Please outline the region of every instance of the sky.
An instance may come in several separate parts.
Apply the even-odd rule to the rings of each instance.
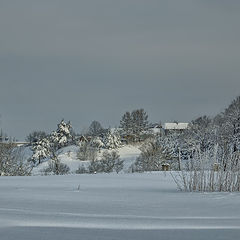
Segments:
[[[7,134],[22,141],[33,130],[42,130],[49,132],[56,129],[57,124],[63,118],[71,121],[76,132],[80,132],[88,127],[93,120],[99,121],[104,127],[117,126],[124,112],[143,107],[148,112],[150,122],[168,122],[175,121],[188,122],[197,117],[204,115],[212,116],[224,110],[234,98],[240,95],[240,1],[236,0],[115,0],[20,0],[0,0],[0,126]]]

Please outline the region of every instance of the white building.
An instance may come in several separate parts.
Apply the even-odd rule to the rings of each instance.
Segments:
[[[163,127],[165,134],[166,134],[171,131],[183,131],[187,129],[189,124],[190,123],[179,123],[175,122],[173,123],[165,123]]]

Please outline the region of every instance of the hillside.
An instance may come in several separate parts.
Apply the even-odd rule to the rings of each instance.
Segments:
[[[87,166],[89,163],[89,161],[81,161],[77,159],[77,153],[79,149],[80,148],[74,145],[72,146],[64,147],[58,151],[58,156],[61,162],[69,166],[70,168],[70,173],[75,173],[75,172],[81,164]],[[122,147],[117,149],[116,150],[120,156],[120,160],[124,160],[124,167],[122,171],[123,172],[127,172],[130,166],[140,154],[140,150],[139,149],[140,145],[126,145]],[[41,164],[36,167],[33,168],[32,175],[42,175],[42,170],[48,166],[49,159],[45,159]],[[25,151],[28,153],[27,157],[30,157],[32,153],[29,149]],[[101,158],[101,156],[104,150],[101,150],[98,154],[98,158]]]

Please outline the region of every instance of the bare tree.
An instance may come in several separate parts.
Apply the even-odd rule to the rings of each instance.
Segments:
[[[21,176],[30,175],[31,173],[32,168],[30,163],[24,158],[23,148],[19,147],[16,147],[14,144],[8,143],[4,144],[0,144],[0,175],[3,176],[3,175],[8,176]]]
[[[26,141],[30,143],[31,144],[35,143],[41,140],[42,140],[42,139],[47,137],[47,133],[43,131],[35,131],[31,132],[26,138]]]

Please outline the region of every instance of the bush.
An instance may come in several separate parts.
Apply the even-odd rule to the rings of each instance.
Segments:
[[[169,164],[171,169],[176,169],[177,165],[177,159],[173,156],[171,154],[167,148],[163,148],[162,146],[158,144],[158,142],[151,141],[142,146],[140,156],[136,159],[135,163],[131,166],[131,171],[135,172],[154,171],[161,171],[164,164]]]
[[[48,167],[43,170],[44,174],[47,175],[51,174],[54,175],[64,175],[69,173],[70,172],[70,168],[65,164],[61,163],[58,159],[53,159],[55,160],[50,160],[48,164]]]
[[[97,158],[97,154],[98,150],[94,147],[92,147],[90,143],[86,142],[82,142],[84,143],[81,143],[79,150],[77,153],[77,158],[81,161],[92,161],[96,159]]]
[[[119,154],[115,151],[110,152],[106,151],[105,151],[102,156],[102,159],[97,161],[95,160],[91,161],[91,162],[88,168],[88,172],[91,173],[98,173],[102,172],[109,173],[115,171],[118,173],[123,169],[123,160],[120,160],[120,158]]]
[[[78,169],[76,170],[76,174],[83,174],[88,173],[88,170],[83,166],[85,165],[80,165]]]
[[[224,161],[216,162],[215,161],[208,152],[201,152],[199,151],[189,163],[187,169],[182,166],[180,172],[172,173],[172,177],[180,190],[189,191],[214,192],[229,192],[240,191],[240,153],[238,152],[228,155],[226,155]]]

